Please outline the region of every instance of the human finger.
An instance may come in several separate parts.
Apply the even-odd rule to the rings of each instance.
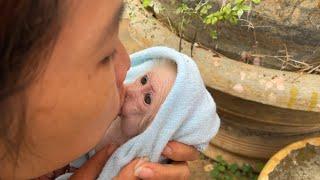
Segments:
[[[142,179],[159,180],[164,180],[162,179],[169,180],[184,180],[189,178],[190,176],[190,171],[186,162],[182,162],[174,164],[163,164],[147,162],[141,166],[137,168],[136,172],[136,176],[137,176]]]
[[[162,155],[169,159],[176,161],[192,161],[198,159],[199,159],[200,154],[198,150],[192,146],[181,143],[174,141],[170,141],[166,146],[163,152],[162,151]]]
[[[123,168],[121,170],[118,175],[113,179],[118,180],[138,180],[137,173],[138,173],[137,168],[138,168],[144,164],[144,163],[148,161],[148,159],[144,158],[140,158],[142,159],[136,159],[132,161]]]

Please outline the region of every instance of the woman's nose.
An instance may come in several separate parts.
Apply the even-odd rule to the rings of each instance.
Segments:
[[[123,83],[125,79],[128,69],[129,71],[130,65],[130,61],[128,53],[127,54],[126,50],[123,45],[119,39],[118,46],[117,50],[119,55],[119,56],[115,62],[114,62],[116,74],[117,85],[119,89],[120,89],[122,85],[123,87]]]

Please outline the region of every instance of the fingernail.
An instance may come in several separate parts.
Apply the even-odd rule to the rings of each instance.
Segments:
[[[135,175],[136,176],[143,179],[150,178],[152,178],[154,175],[153,171],[151,169],[144,167],[138,167],[135,171],[134,173]]]
[[[144,162],[148,162],[149,160],[149,158],[148,157],[144,157],[140,159],[139,159],[136,165],[135,164],[135,169],[139,168],[139,166],[141,166]]]
[[[168,146],[166,146],[163,152],[163,154],[167,155],[171,155],[172,153],[172,149]]]

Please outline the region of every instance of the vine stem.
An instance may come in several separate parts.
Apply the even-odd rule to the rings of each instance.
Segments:
[[[182,19],[182,23],[181,21],[179,36],[180,36],[179,43],[179,52],[181,52],[182,48],[182,42],[183,34],[184,24],[185,18],[183,15]]]
[[[193,51],[195,42],[197,37],[197,33],[198,33],[196,29],[194,35],[191,46],[191,57],[193,57]]]

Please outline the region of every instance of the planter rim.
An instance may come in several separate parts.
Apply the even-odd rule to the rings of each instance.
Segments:
[[[217,90],[221,91],[246,100],[253,101],[273,106],[289,109],[307,111],[320,112],[320,75],[304,74],[265,68],[260,66],[251,65],[228,58],[211,50],[198,46],[193,47],[193,57],[199,68],[203,79],[206,85]],[[152,46],[164,45],[178,50],[180,38],[172,31],[171,31],[158,20],[153,17],[151,13],[145,10],[142,6],[139,0],[126,0],[127,7],[125,13],[124,18],[129,20],[129,30],[130,34],[142,47],[146,48]],[[191,43],[182,40],[182,52],[190,56],[191,54]]]
[[[300,149],[306,146],[307,142],[308,143],[315,146],[320,146],[320,137],[314,137],[316,138],[311,138],[303,140],[298,141],[287,146],[279,151],[274,155],[272,157],[267,163],[261,172],[259,176],[258,180],[267,180],[269,179],[268,176],[280,162],[283,159],[288,155],[294,150]]]

